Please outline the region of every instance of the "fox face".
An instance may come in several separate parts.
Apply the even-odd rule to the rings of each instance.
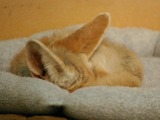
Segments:
[[[54,83],[62,88],[66,89],[70,91],[80,88],[86,82],[90,79],[94,79],[94,77],[93,73],[91,69],[92,68],[88,61],[88,57],[85,54],[81,53],[75,53],[65,48],[52,45],[49,48],[45,46],[42,42],[35,40],[31,40],[33,41],[28,42],[26,48],[25,47],[26,53],[26,62],[29,69],[31,73],[31,76],[36,77],[38,77],[49,81]]]
[[[37,77],[42,79],[47,80],[69,91],[73,91],[79,88],[88,86],[103,85],[109,85],[113,86],[115,85],[136,87],[140,85],[143,74],[143,67],[137,56],[130,51],[125,47],[110,43],[108,40],[102,42],[102,37],[110,22],[110,15],[105,13],[99,15],[90,22],[73,32],[63,36],[54,36],[50,38],[43,38],[40,40],[31,40],[27,43],[25,48],[17,55],[15,57],[11,63],[11,67],[10,71],[18,75],[24,76],[29,75],[33,77]]]

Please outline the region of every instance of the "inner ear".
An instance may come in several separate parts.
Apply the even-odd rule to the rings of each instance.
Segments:
[[[82,27],[74,32],[66,38],[65,38],[62,40],[56,42],[55,45],[58,46],[63,46],[68,49],[75,53],[83,53],[87,55],[89,58],[92,55],[99,45],[102,39],[102,37],[107,27],[110,22],[110,15],[108,13],[104,13],[99,15],[90,22],[86,24]]]
[[[45,78],[44,77],[46,74],[47,71],[48,75],[51,71],[55,70],[57,73],[61,71],[64,71],[65,65],[63,61],[58,57],[44,44],[40,41],[36,40],[32,40],[28,42],[25,49],[25,53],[26,61],[27,65],[33,76],[41,78]]]
[[[25,55],[27,64],[30,70],[32,75],[36,77],[38,77],[45,76],[45,72],[43,71],[45,71],[44,64],[42,62],[42,55],[40,46],[35,43],[31,41],[27,43],[25,50]]]

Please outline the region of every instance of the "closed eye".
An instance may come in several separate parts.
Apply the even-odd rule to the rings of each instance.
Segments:
[[[46,76],[47,71],[44,67],[41,74],[43,77]]]

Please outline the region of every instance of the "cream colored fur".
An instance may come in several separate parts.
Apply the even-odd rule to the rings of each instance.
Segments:
[[[58,33],[49,38],[43,38],[39,41],[40,40],[33,40],[29,41],[24,49],[18,54],[15,57],[11,63],[11,72],[23,76],[29,76],[38,77],[49,81],[54,83],[61,87],[70,91],[73,91],[81,87],[92,86],[125,86],[136,87],[140,86],[143,78],[143,66],[139,59],[135,53],[127,49],[125,46],[114,43],[108,40],[103,39],[103,34],[108,26],[110,22],[110,15],[105,13],[101,14],[91,21],[79,29],[75,31],[68,31],[62,30],[61,33],[57,32]]]

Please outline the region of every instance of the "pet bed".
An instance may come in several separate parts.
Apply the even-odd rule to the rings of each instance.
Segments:
[[[82,88],[71,93],[47,81],[35,78],[24,77],[20,77],[13,74],[8,71],[11,60],[16,53],[25,46],[25,43],[31,38],[39,39],[44,36],[49,36],[54,34],[54,30],[52,30],[36,34],[28,38],[22,38],[9,40],[0,42],[0,108],[0,114],[13,114],[36,115],[49,115],[53,116],[62,115],[68,118],[80,120],[114,120],[118,119],[129,120],[160,120],[160,54],[160,32],[146,29],[136,28],[110,28],[109,31],[104,34],[104,37],[108,37],[110,40],[122,43],[124,44],[137,53],[140,57],[144,65],[144,76],[143,85],[139,88],[122,87],[114,86],[116,87],[100,86]],[[74,30],[81,26],[74,26],[66,28],[66,30]]]

